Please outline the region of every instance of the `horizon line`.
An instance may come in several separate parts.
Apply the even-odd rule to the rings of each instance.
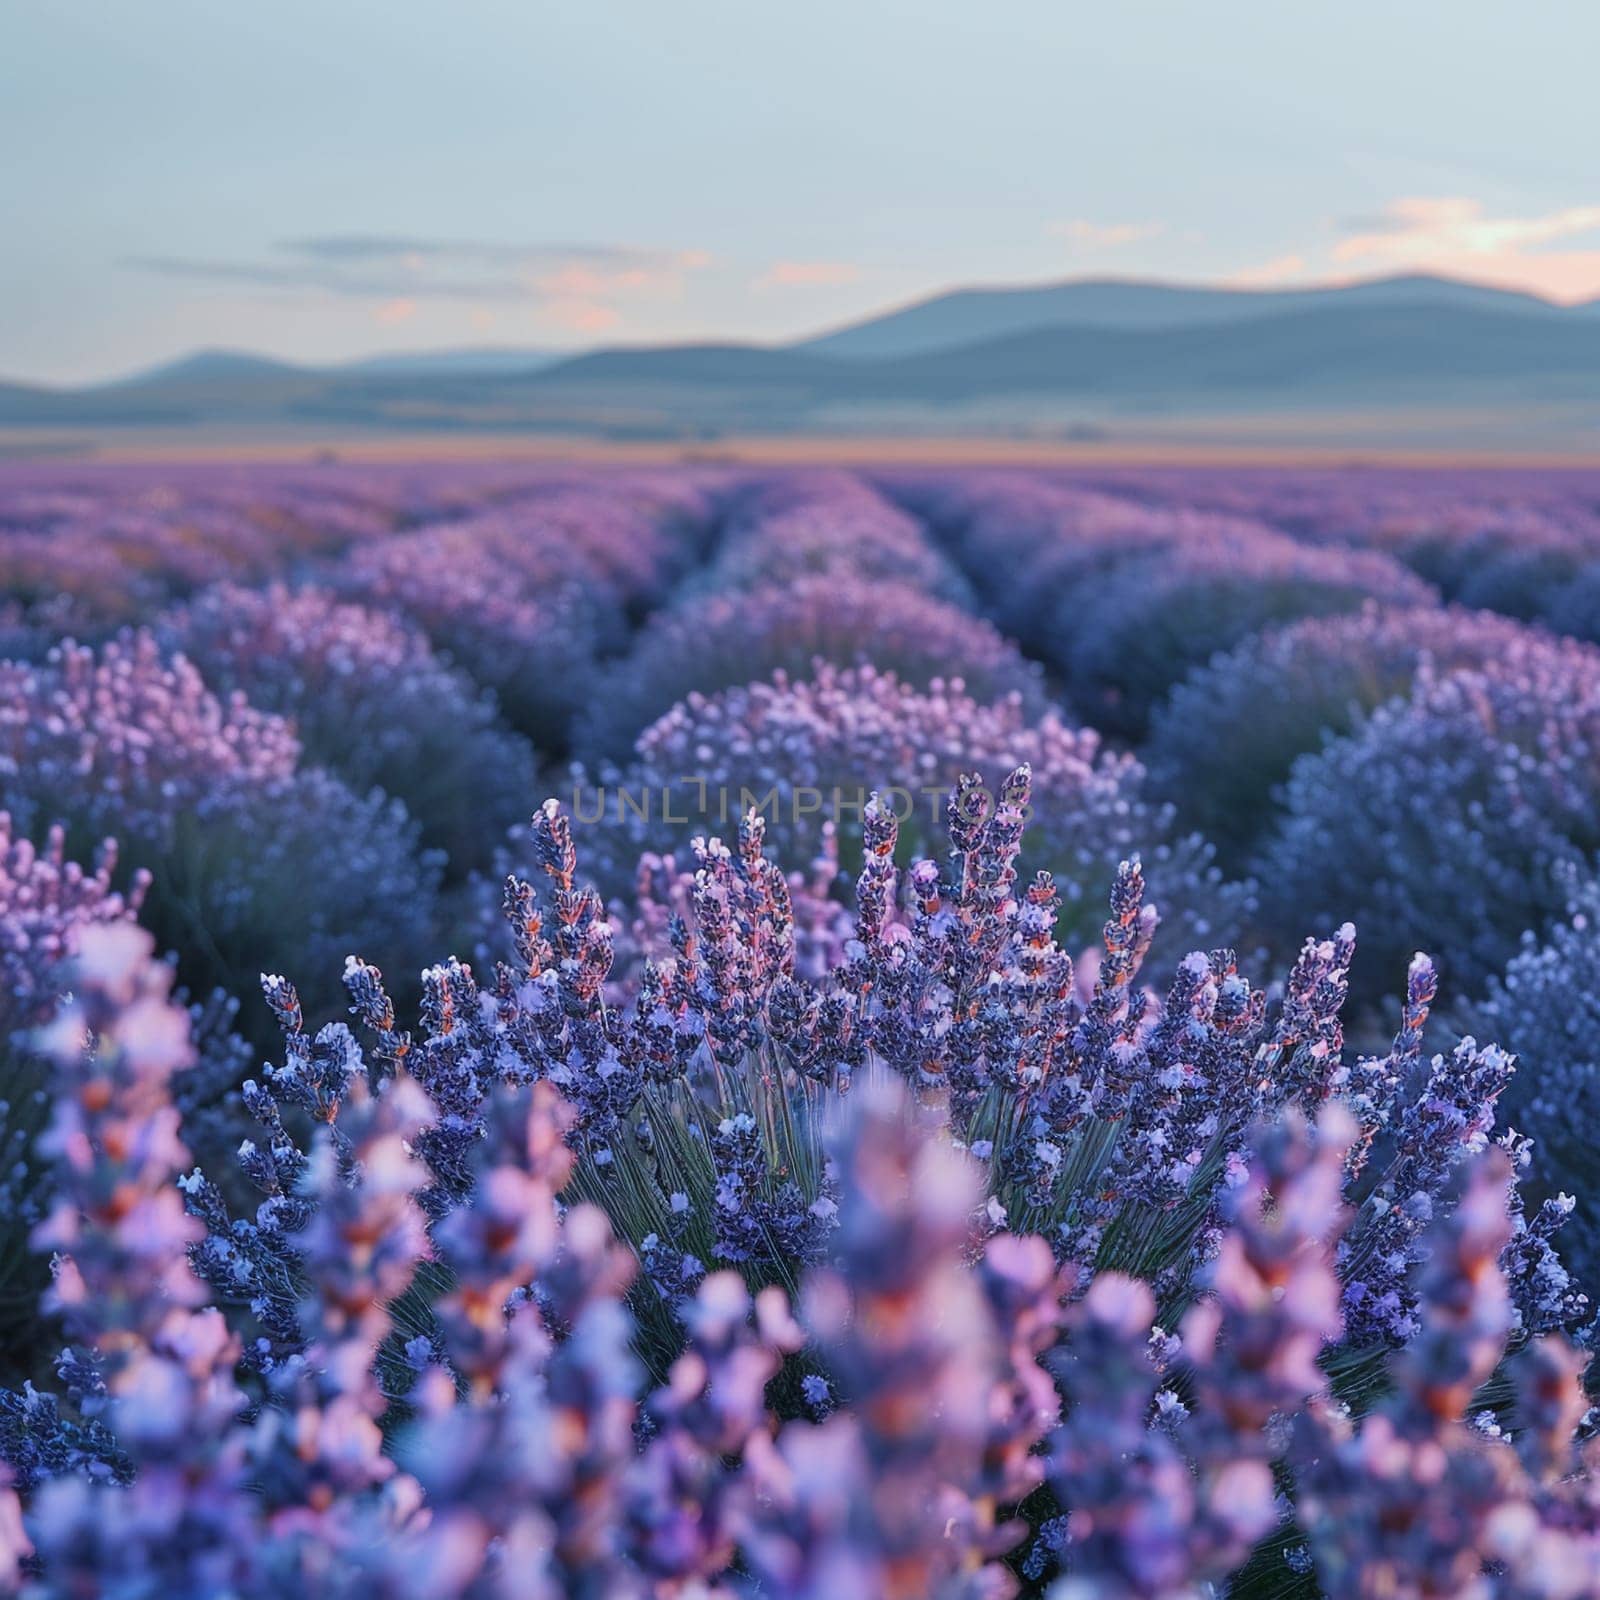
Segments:
[[[326,373],[372,361],[496,353],[569,359],[604,351],[687,348],[708,345],[757,350],[785,350],[821,341],[958,295],[1023,293],[1092,285],[1188,291],[1261,298],[1342,290],[1381,284],[1428,282],[1490,291],[1537,302],[1559,312],[1596,304],[1596,296],[1561,301],[1530,287],[1420,268],[1412,271],[1328,277],[1273,284],[1244,284],[1226,279],[1184,279],[1132,273],[1093,273],[1037,280],[960,282],[790,339],[762,340],[707,334],[687,339],[623,341],[565,345],[451,344],[377,349],[324,362],[310,362],[236,345],[191,346],[140,367],[74,383],[13,376],[0,370],[0,384],[50,393],[71,394],[146,380],[169,368],[205,357],[221,357],[258,362],[308,374]]]

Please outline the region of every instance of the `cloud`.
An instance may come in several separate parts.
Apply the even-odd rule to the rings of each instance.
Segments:
[[[1114,249],[1157,237],[1164,231],[1161,223],[1100,223],[1084,219],[1051,222],[1046,229],[1051,234],[1063,238],[1080,247],[1093,250]]]
[[[1600,205],[1574,206],[1532,216],[1493,215],[1482,202],[1466,196],[1402,197],[1388,204],[1377,217],[1355,219],[1345,225],[1347,234],[1332,251],[1333,262],[1366,271],[1429,270],[1528,289],[1559,299],[1580,299],[1600,293]],[[1564,247],[1568,241],[1586,241],[1585,248]]]
[[[1413,197],[1394,200],[1378,218],[1350,224],[1351,235],[1335,251],[1336,259],[1358,259],[1367,256],[1441,250],[1472,253],[1490,253],[1544,244],[1600,231],[1600,206],[1571,207],[1532,218],[1505,218],[1490,216],[1481,201],[1463,197]]]
[[[405,298],[397,298],[382,303],[375,307],[373,313],[374,320],[383,325],[396,325],[409,320],[416,315],[418,308],[416,300]]]
[[[1233,288],[1262,288],[1299,283],[1346,282],[1389,274],[1427,272],[1534,293],[1562,302],[1600,297],[1600,205],[1579,205],[1527,216],[1500,215],[1475,198],[1460,196],[1414,196],[1395,199],[1377,213],[1330,225],[1338,236],[1295,249],[1232,273],[1221,281]]]
[[[673,261],[676,253],[614,245],[570,243],[521,244],[411,236],[366,235],[359,234],[305,237],[282,241],[274,248],[291,254],[331,261],[386,261],[447,258],[452,260],[516,265],[539,260],[562,262],[577,259],[601,262]]]
[[[240,261],[168,256],[129,257],[123,264],[137,270],[185,280],[371,300],[387,305],[424,300],[464,300],[478,303],[578,301],[597,303],[630,296],[677,293],[685,274],[704,268],[711,260],[704,251],[577,243],[515,243],[381,235],[332,235],[284,240],[261,259]]]
[[[542,320],[552,326],[573,332],[593,334],[609,331],[618,326],[622,316],[615,307],[595,301],[557,299],[542,308],[540,314]]]
[[[1299,254],[1288,253],[1278,256],[1254,266],[1240,270],[1223,280],[1225,286],[1237,288],[1257,288],[1274,287],[1304,279],[1308,271],[1307,259]]]
[[[861,269],[853,263],[834,261],[802,261],[782,260],[775,263],[753,281],[755,289],[829,287],[853,283],[861,277]]]

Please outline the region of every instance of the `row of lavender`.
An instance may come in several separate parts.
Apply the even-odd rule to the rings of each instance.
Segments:
[[[392,891],[443,950],[461,938],[503,958],[484,989],[454,960],[423,972],[422,1034],[405,1032],[368,961],[345,969],[349,1002],[374,1034],[365,1059],[342,1025],[307,1035],[299,997],[275,980],[267,997],[289,1033],[286,1065],[230,1097],[237,1054],[181,1032],[136,948],[100,939],[77,983],[101,1044],[55,1029],[54,1124],[33,1159],[53,1179],[56,1306],[81,1344],[62,1361],[60,1398],[18,1394],[0,1431],[29,1511],[14,1532],[39,1592],[81,1592],[121,1570],[163,1590],[579,1593],[1004,1593],[1061,1565],[1071,1592],[1187,1593],[1230,1574],[1260,1592],[1585,1594],[1597,1578],[1588,1481],[1575,1454],[1582,1363],[1561,1340],[1586,1314],[1550,1245],[1565,1208],[1522,1211],[1527,1141],[1492,1130],[1510,1059],[1469,1043],[1428,1063],[1419,1050],[1433,971],[1413,963],[1394,1049],[1361,1060],[1341,1040],[1352,934],[1312,942],[1271,996],[1250,988],[1226,945],[1306,915],[1280,882],[1227,884],[1176,810],[1153,796],[1144,768],[1051,708],[1061,690],[1120,732],[1141,730],[1188,667],[1264,626],[1383,600],[1409,609],[1348,626],[1458,630],[1390,561],[1322,555],[1236,518],[1161,513],[1045,483],[893,482],[937,535],[853,478],[704,476],[603,486],[571,479],[476,485],[487,510],[385,479],[387,524],[205,578],[297,588],[207,588],[149,558],[150,633],[14,668],[23,687],[13,785],[29,832],[99,791],[109,828],[134,792],[206,841],[137,846],[156,879],[128,896],[20,843],[9,851],[8,958],[30,1022],[59,1011],[73,929],[196,904],[192,882],[270,839],[291,782],[438,782],[438,812],[374,797],[348,848],[489,799],[530,735],[550,775],[566,750],[586,868],[617,897],[610,916],[580,883],[564,817],[548,808],[504,844],[506,928],[495,937],[468,869],[493,853],[498,824],[397,852],[433,877]],[[194,1223],[124,1226],[124,1202],[170,1207],[180,1131],[207,1167],[182,1185]],[[269,881],[338,912],[337,864],[282,859]],[[15,631],[35,656],[59,596],[22,596]],[[908,810],[798,804],[871,786],[905,793]],[[189,1259],[219,1311],[163,1312]],[[213,791],[277,796],[215,832]],[[1137,980],[1158,929],[1144,877],[1169,915],[1152,963],[1164,1000]],[[729,793],[768,796],[771,828],[741,826]],[[971,609],[980,604],[1052,668],[1049,679]],[[1022,892],[1015,872],[1025,806],[1030,862],[1052,869]],[[52,531],[38,504],[10,518],[24,546]],[[1098,955],[1081,952],[1107,883],[1114,903]],[[336,971],[302,942],[287,965],[317,983]],[[242,1111],[263,1127],[233,1158],[224,1134]],[[670,813],[730,837],[690,848]],[[241,955],[268,950],[239,896]]]
[[[676,567],[693,561],[709,515],[695,480],[636,477],[602,489],[584,474],[489,471],[373,473],[192,469],[182,472],[17,471],[0,498],[0,560],[6,572],[6,661],[0,661],[0,845],[10,866],[4,942],[13,966],[0,1001],[8,1225],[0,1234],[0,1315],[9,1374],[28,1374],[40,1275],[21,1242],[39,1209],[32,1143],[49,1112],[50,1084],[15,1035],[40,1019],[29,995],[54,988],[31,964],[51,944],[30,923],[29,878],[40,846],[69,861],[106,857],[195,1001],[201,1066],[183,1090],[188,1110],[224,1142],[237,1138],[239,1084],[277,1035],[258,975],[281,967],[303,974],[308,1002],[324,1015],[340,1008],[342,961],[355,950],[392,971],[405,1001],[418,996],[417,974],[439,947],[471,942],[469,879],[536,801],[540,744],[558,753],[578,694]],[[520,698],[496,698],[496,679],[528,686]]]
[[[1196,506],[1262,521],[1306,543],[1378,550],[1393,555],[1450,601],[1543,624],[1554,631],[1600,643],[1600,478],[1591,470],[1556,468],[1541,471],[1484,469],[1423,473],[1390,470],[1271,472],[1151,471],[1107,478],[1107,487],[1145,502]]]
[[[1597,654],[1583,643],[1499,613],[1452,606],[1393,554],[1361,546],[1361,533],[1306,543],[1304,512],[1293,519],[1303,538],[1237,514],[1241,502],[1279,513],[1298,502],[1283,481],[1268,480],[1277,496],[1202,479],[1187,501],[1157,477],[1140,500],[1033,476],[963,475],[893,485],[937,526],[1002,626],[1052,669],[1082,716],[1138,745],[1157,793],[1181,800],[1184,816],[1205,831],[1229,868],[1261,879],[1269,922],[1283,929],[1283,911],[1354,915],[1389,969],[1431,937],[1461,992],[1475,992],[1506,962],[1523,930],[1547,927],[1600,844],[1595,757]],[[1471,546],[1460,505],[1444,506],[1432,537],[1439,547]],[[1578,485],[1568,527],[1574,541],[1586,502]],[[1413,518],[1424,521],[1433,491],[1417,490]],[[1370,967],[1358,984],[1370,996],[1381,975]],[[1588,543],[1600,559],[1600,520]]]
[[[927,517],[1002,625],[1051,668],[1071,704],[1136,744],[1151,793],[1208,836],[1226,870],[1254,881],[1261,935],[1280,952],[1301,926],[1353,918],[1363,935],[1352,991],[1363,1012],[1379,1003],[1416,948],[1438,955],[1459,1025],[1491,1029],[1537,1065],[1513,1095],[1518,1121],[1546,1140],[1552,1177],[1584,1194],[1600,1184],[1584,1131],[1600,1108],[1592,976],[1600,967],[1594,863],[1600,847],[1600,659],[1595,622],[1575,609],[1600,552],[1600,482],[1583,475],[1554,476],[1145,474],[1094,487],[1041,475],[971,474],[888,478],[888,488]],[[1550,569],[1559,543],[1568,580],[1536,607],[1510,573]],[[1563,991],[1563,1006],[1529,1003]]]

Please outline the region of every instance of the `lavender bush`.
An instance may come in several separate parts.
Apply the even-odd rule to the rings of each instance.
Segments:
[[[936,549],[919,522],[854,476],[842,473],[811,473],[770,479],[735,494],[715,557],[697,581],[707,591],[738,592],[810,578],[849,578],[900,583],[959,605],[970,604],[971,590],[949,561]]]
[[[543,748],[562,749],[585,682],[594,675],[603,611],[576,586],[529,590],[512,580],[491,552],[432,530],[422,530],[363,554],[338,581],[339,591],[369,607],[394,611],[422,629],[436,649],[467,671],[481,688],[494,692],[513,726]]]
[[[1475,1596],[1575,1600],[1600,1590],[1600,1497],[1585,1380],[1596,1173],[1575,1133],[1589,1094],[1596,654],[1507,621],[1438,609],[1411,572],[1584,632],[1583,562],[1557,622],[1545,567],[1587,549],[1591,480],[1412,474],[1131,473],[614,471],[467,463],[398,468],[6,468],[0,497],[0,1053],[7,1089],[0,1188],[0,1589],[38,1596],[697,1597]],[[500,903],[498,937],[422,967],[461,938],[427,843],[484,862],[530,759],[484,694],[490,690],[554,771],[578,753],[576,815],[550,801],[510,841]],[[1258,904],[1187,830],[1202,815],[1244,855],[1280,779]],[[1175,810],[1095,728],[1136,733],[1186,671],[1150,742]],[[1424,1044],[1441,979],[1419,944],[1442,955],[1448,1048]],[[1268,935],[1286,959],[1266,982],[1246,945]],[[1061,715],[1025,649],[1078,707]]]
[[[236,1220],[214,1179],[186,1171],[170,1084],[190,1059],[184,1026],[136,929],[91,929],[80,942],[76,1004],[48,1035],[62,1077],[49,1137],[59,1195],[35,1242],[56,1254],[51,1305],[68,1337],[58,1390],[6,1396],[0,1442],[14,1478],[0,1522],[12,1574],[39,1596],[142,1583],[167,1592],[457,1594],[665,1595],[755,1584],[768,1595],[1008,1593],[1060,1566],[1064,1593],[1176,1594],[1240,1573],[1284,1594],[1313,1574],[1330,1593],[1425,1593],[1443,1571],[1457,1592],[1577,1596],[1600,1570],[1578,1356],[1557,1330],[1581,1310],[1541,1235],[1518,1221],[1511,1160],[1487,1146],[1509,1062],[1470,1043],[1424,1067],[1419,1052],[1433,976],[1414,966],[1404,1030],[1385,1059],[1346,1059],[1337,1028],[1350,936],[1308,945],[1275,1008],[1216,957],[1194,957],[1157,1013],[1132,983],[1149,927],[1135,870],[1118,876],[1099,979],[1083,1002],[1048,931],[1048,878],[1019,893],[1014,865],[1028,780],[1015,773],[998,816],[972,825],[953,798],[949,865],[908,874],[911,921],[897,933],[893,818],[873,807],[851,960],[818,989],[792,978],[781,885],[752,823],[735,851],[709,853],[695,910],[649,995],[627,1016],[605,1008],[606,926],[553,803],[534,822],[549,894],[512,893],[520,956],[486,995],[456,962],[430,972],[421,1033],[402,1031],[373,968],[352,962],[345,978],[369,1051],[340,1023],[309,1035],[293,988],[268,980],[288,1055],[246,1094],[263,1132],[238,1157],[265,1200]],[[1508,1350],[1498,1418],[1480,1408]],[[664,1227],[636,1239],[650,1206]]]
[[[38,1166],[34,1159],[34,1140],[50,1114],[49,1075],[34,1044],[36,1033],[54,1019],[63,1000],[67,969],[84,928],[126,922],[136,913],[149,881],[136,872],[125,895],[113,890],[117,847],[106,840],[91,872],[66,857],[64,829],[52,827],[39,847],[14,831],[11,817],[0,811],[0,1130],[0,1332],[4,1337],[8,1370],[25,1363],[31,1314],[38,1297],[37,1276],[27,1248],[28,1231],[42,1213]]]
[[[345,472],[334,478],[284,469],[134,468],[81,470],[65,483],[22,469],[15,480],[0,484],[0,587],[12,602],[84,637],[97,636],[211,582],[259,580],[388,532],[405,514],[393,483]]]
[[[225,585],[208,591],[160,622],[160,637],[195,664],[214,693],[241,693],[253,707],[291,719],[305,757],[338,775],[359,795],[376,787],[402,800],[421,828],[424,845],[442,851],[456,873],[486,865],[485,842],[524,816],[534,789],[533,758],[528,746],[500,723],[494,700],[436,657],[421,633],[394,617],[338,601],[318,590],[290,591],[278,585],[255,591]]]
[[[1171,939],[1184,941],[1173,957],[1198,943],[1237,943],[1252,911],[1249,890],[1223,884],[1204,841],[1179,830],[1171,809],[1150,802],[1143,793],[1143,770],[1134,758],[1105,751],[1094,731],[1070,727],[1052,713],[1030,722],[1019,694],[981,704],[958,682],[917,689],[872,666],[841,669],[823,665],[808,682],[782,676],[708,697],[695,692],[641,735],[631,764],[573,773],[575,820],[585,868],[609,896],[627,890],[643,853],[683,855],[692,836],[727,832],[750,805],[764,811],[767,846],[786,869],[802,873],[833,848],[853,874],[862,862],[863,807],[880,789],[897,813],[901,857],[932,853],[943,835],[945,797],[962,773],[981,774],[991,804],[1008,772],[1025,761],[1033,773],[1026,848],[1031,859],[1050,868],[1060,896],[1056,935],[1074,949],[1094,942],[1101,890],[1122,860],[1137,854]],[[526,872],[528,844],[520,839],[515,846]]]
[[[980,619],[904,585],[839,577],[803,579],[783,586],[689,600],[650,619],[630,652],[599,679],[577,729],[576,748],[585,758],[622,758],[642,731],[691,692],[706,694],[768,678],[781,669],[793,678],[808,677],[818,660],[843,667],[868,662],[917,687],[959,678],[975,699],[991,700],[1015,691],[1032,715],[1044,710],[1041,675],[994,628]]]
[[[1052,483],[1001,478],[972,486],[961,480],[928,491],[913,484],[904,492],[946,530],[963,569],[978,585],[997,620],[1059,673],[1078,707],[1098,726],[1133,736],[1143,733],[1152,711],[1185,673],[1264,628],[1308,617],[1354,611],[1370,600],[1396,605],[1429,604],[1435,593],[1397,562],[1379,552],[1305,548],[1257,522],[1177,508],[1154,507]]]
[[[1569,897],[1564,915],[1542,941],[1529,934],[1503,974],[1492,979],[1483,1000],[1472,1009],[1473,1025],[1493,1029],[1524,1063],[1510,1101],[1515,1122],[1537,1140],[1540,1158],[1535,1176],[1550,1201],[1576,1213],[1563,1236],[1589,1282],[1600,1265],[1600,1227],[1588,1201],[1600,1183],[1600,1172],[1590,1132],[1600,1111],[1600,888],[1591,876],[1568,873],[1562,876]]]
[[[248,995],[263,964],[319,952],[329,964],[356,948],[410,965],[433,923],[437,864],[419,853],[417,829],[400,805],[378,794],[360,798],[323,770],[299,766],[300,748],[289,723],[233,697],[218,699],[184,658],[165,658],[153,634],[140,631],[93,651],[67,642],[38,666],[0,661],[0,784],[18,830],[39,839],[54,822],[65,824],[69,848],[80,854],[114,833],[126,864],[152,874],[143,912],[151,928],[178,954],[182,978],[199,994],[218,987]]]
[[[1368,547],[1394,556],[1454,602],[1536,622],[1591,640],[1600,639],[1600,613],[1592,599],[1600,567],[1600,520],[1594,474],[1580,471],[1523,471],[1497,469],[1423,473],[1400,471],[1190,471],[1103,475],[1102,487],[1169,510],[1195,507],[1262,521],[1310,544]]]
[[[419,625],[435,645],[496,693],[510,721],[542,747],[561,751],[575,710],[585,701],[598,655],[622,646],[633,615],[656,599],[678,566],[694,551],[701,520],[710,515],[710,504],[695,496],[687,505],[645,494],[641,505],[626,497],[571,490],[457,521],[427,525],[412,533],[358,549],[333,579],[348,594],[369,604],[395,609]]]
[[[1269,905],[1348,913],[1362,926],[1367,949],[1382,959],[1361,973],[1357,993],[1369,999],[1381,990],[1383,974],[1429,937],[1458,993],[1473,994],[1509,960],[1523,931],[1545,927],[1563,906],[1562,868],[1590,860],[1600,845],[1600,655],[1593,648],[1529,633],[1480,670],[1420,677],[1410,697],[1379,708],[1355,734],[1297,762],[1286,787],[1286,814],[1262,850],[1262,882]]]
[[[1054,632],[1061,597],[1073,587],[1086,588],[1121,561],[1142,552],[1158,553],[1195,538],[1249,545],[1271,536],[1258,524],[1189,513],[1177,508],[1157,512],[1128,500],[1032,474],[1006,473],[897,478],[889,480],[896,497],[929,521],[976,590],[986,611],[1033,655],[1054,661],[1058,647]]]
[[[1353,612],[1374,601],[1400,606],[1428,604],[1433,592],[1392,560],[1377,553],[1305,549],[1281,540],[1246,549],[1189,541],[1161,553],[1123,561],[1088,591],[1067,591],[1056,612],[1055,630],[1062,643],[1066,678],[1079,704],[1111,726],[1138,735],[1165,694],[1190,670],[1263,629],[1303,618]]]
[[[1362,518],[1368,542],[1391,551],[1453,600],[1530,621],[1548,620],[1566,588],[1600,556],[1600,523],[1592,509],[1576,505],[1542,506],[1484,498],[1392,500],[1375,517]]]
[[[1179,805],[1186,820],[1205,831],[1228,862],[1240,871],[1278,807],[1279,793],[1296,759],[1352,731],[1364,715],[1410,690],[1418,672],[1482,666],[1517,648],[1523,633],[1517,624],[1488,614],[1451,609],[1367,607],[1352,616],[1311,619],[1258,635],[1192,671],[1156,711],[1142,751],[1154,792]]]

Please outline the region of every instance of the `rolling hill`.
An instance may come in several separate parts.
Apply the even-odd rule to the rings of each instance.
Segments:
[[[975,288],[951,291],[803,342],[799,348],[815,353],[856,360],[914,355],[1047,327],[1074,326],[1135,331],[1217,325],[1319,310],[1409,305],[1560,316],[1560,309],[1535,296],[1425,275],[1410,275],[1309,289],[1248,289],[1176,285],[1119,279],[1087,279],[1037,287]]]
[[[205,428],[476,433],[702,440],[737,434],[1029,434],[1038,428],[1130,436],[1194,419],[1299,417],[1298,429],[1342,437],[1381,414],[1386,432],[1449,439],[1453,418],[1470,419],[1473,442],[1560,436],[1562,449],[1592,449],[1600,438],[1600,306],[1560,307],[1530,296],[1439,278],[1406,276],[1324,288],[1256,291],[1091,279],[1035,288],[958,291],[790,346],[726,343],[607,347],[559,359],[548,351],[484,350],[389,356],[327,369],[296,366],[238,352],[206,351],[114,383],[73,390],[0,383],[0,426],[12,430]]]

